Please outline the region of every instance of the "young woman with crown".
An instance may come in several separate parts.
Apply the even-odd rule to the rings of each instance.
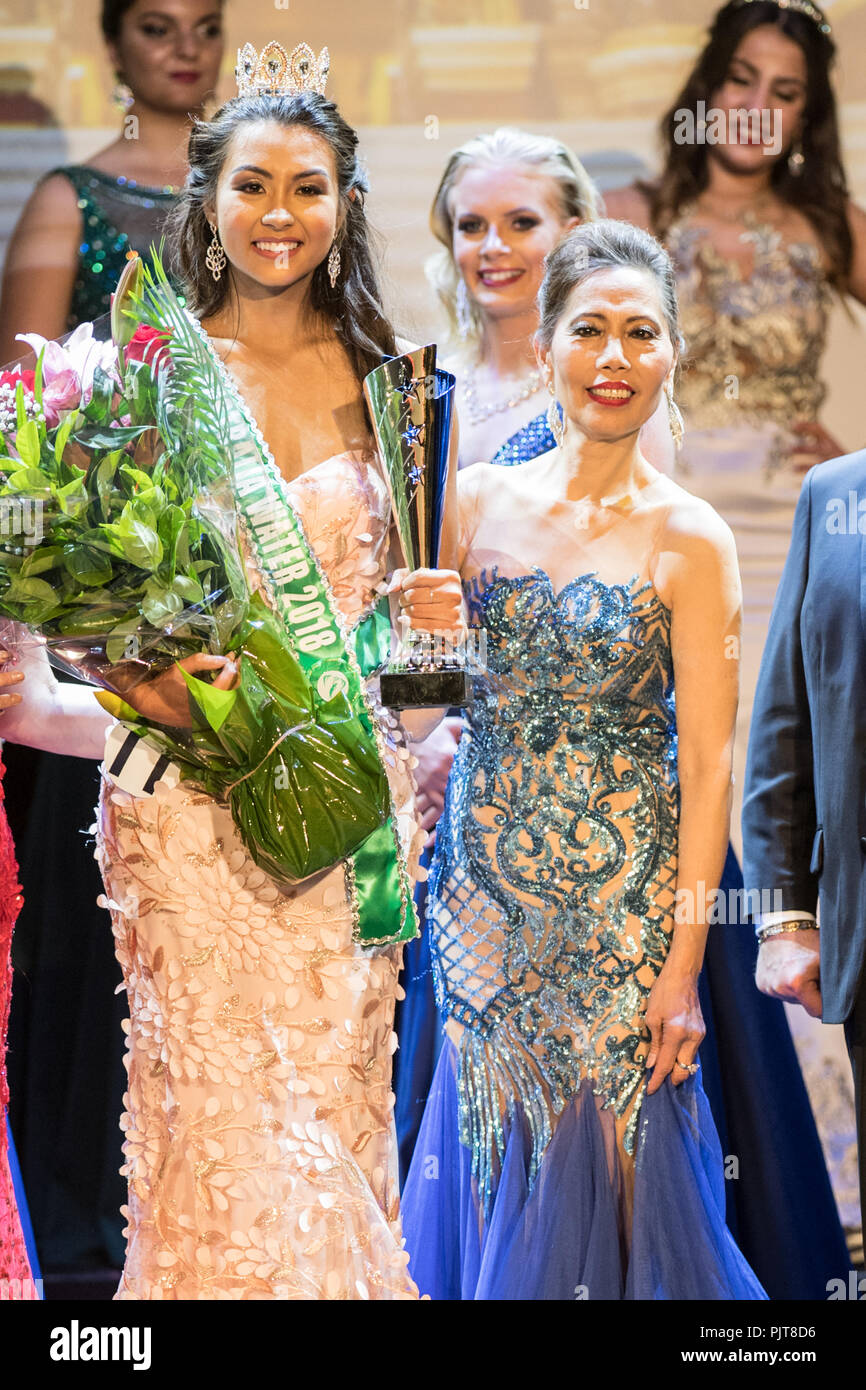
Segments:
[[[415,930],[409,870],[419,851],[406,729],[383,708],[361,665],[357,626],[378,606],[388,565],[391,504],[362,398],[363,376],[399,349],[380,304],[368,236],[356,135],[324,94],[328,57],[301,45],[289,55],[273,42],[259,55],[247,44],[238,57],[239,95],[190,135],[188,180],[172,231],[189,310],[173,301],[171,333],[202,361],[232,423],[228,452],[248,583],[276,608],[303,570],[316,592],[303,595],[340,646],[332,674],[376,739],[390,794],[389,841],[361,884],[360,857],[341,859],[290,888],[253,862],[225,803],[184,783],[158,782],[153,796],[133,795],[104,774],[97,849],[130,1006],[125,1156],[129,1187],[127,1258],[118,1297],[126,1299],[417,1298],[401,1242],[395,1136],[389,1097],[401,941]],[[409,626],[442,632],[461,629],[460,578],[445,569],[390,579]],[[131,692],[128,703],[149,719],[185,728],[193,722],[183,676],[177,665]],[[237,686],[235,653],[185,659],[187,670],[210,668],[216,692]],[[249,498],[251,475],[280,499],[265,540]],[[420,710],[404,722],[429,730],[439,714]],[[291,555],[273,539],[291,531]]]

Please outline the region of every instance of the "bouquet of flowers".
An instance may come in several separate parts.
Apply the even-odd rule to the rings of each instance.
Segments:
[[[123,274],[112,304],[112,342],[99,344],[85,324],[61,345],[23,334],[38,355],[36,370],[0,372],[0,614],[39,631],[54,662],[103,688],[102,704],[179,766],[181,776],[228,803],[250,854],[268,872],[291,883],[340,860],[384,826],[391,812],[389,790],[369,710],[333,681],[320,692],[307,676],[284,623],[247,582],[238,531],[226,397],[214,358],[170,286],[156,253],[151,268],[134,258]],[[188,674],[191,728],[177,728],[145,718],[135,710],[136,691],[180,660],[193,654],[230,652],[239,655],[239,683],[226,691]]]

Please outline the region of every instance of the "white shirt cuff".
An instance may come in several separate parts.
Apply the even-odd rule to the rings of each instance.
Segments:
[[[814,913],[796,910],[789,911],[777,911],[756,915],[753,920],[756,931],[779,922],[788,921],[800,921],[815,924],[816,920]]]

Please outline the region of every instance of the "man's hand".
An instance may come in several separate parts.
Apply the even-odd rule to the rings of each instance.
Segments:
[[[761,992],[780,999],[800,1003],[811,1016],[821,1018],[822,1002],[820,988],[820,969],[819,930],[812,928],[805,928],[795,932],[783,933],[765,940],[760,946],[756,971],[756,985]]]

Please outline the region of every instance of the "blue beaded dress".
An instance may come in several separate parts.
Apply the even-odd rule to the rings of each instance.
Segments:
[[[606,571],[579,572],[557,593],[549,576],[521,556],[521,540],[489,542],[502,523],[483,519],[462,566],[470,623],[486,633],[486,663],[449,780],[429,884],[428,917],[437,1003],[448,1028],[403,1197],[403,1221],[413,1275],[422,1292],[444,1299],[758,1299],[767,1297],[726,1228],[722,1152],[699,1076],[646,1097],[646,1000],[670,948],[677,873],[679,797],[670,614],[652,584],[655,544],[668,510],[666,479],[662,505],[644,505],[619,520]],[[631,574],[614,572],[624,560],[636,565]]]
[[[734,906],[727,923],[711,926],[698,990],[707,1033],[700,1050],[703,1084],[724,1154],[735,1158],[725,1185],[726,1222],[772,1299],[825,1299],[827,1280],[847,1271],[849,1260],[812,1112],[781,1003],[759,994],[753,982],[757,950],[752,926],[739,918],[737,893],[744,885],[735,852],[729,848],[720,889],[725,902]],[[395,1024],[400,1042],[395,1069],[396,1117],[402,1174],[408,1174],[428,1100],[432,1104],[431,1084],[444,1037],[434,997],[430,931],[426,931],[406,947],[403,983],[406,993]],[[553,448],[555,443],[544,412],[507,439],[491,462],[515,467]],[[419,919],[424,922],[425,903],[419,902]]]

